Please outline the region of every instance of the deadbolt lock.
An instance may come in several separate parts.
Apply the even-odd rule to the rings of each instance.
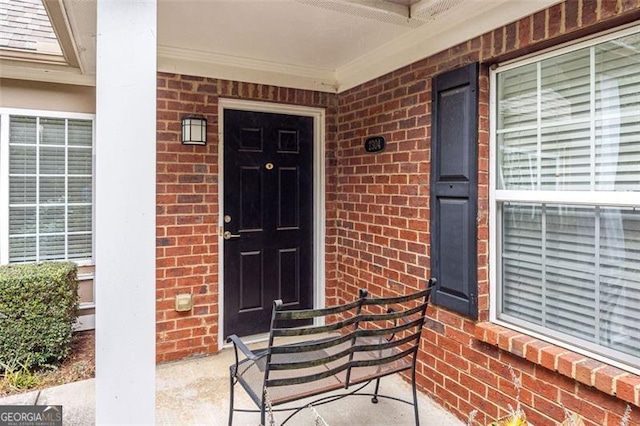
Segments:
[[[265,164],[265,168],[268,170],[272,170],[274,168],[274,164],[270,162],[269,162]]]

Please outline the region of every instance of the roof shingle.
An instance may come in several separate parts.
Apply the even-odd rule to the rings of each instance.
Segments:
[[[19,49],[36,53],[40,50],[44,53],[62,54],[57,38],[49,20],[48,16],[41,0],[0,0],[0,48],[6,48]],[[43,44],[47,44],[47,49],[38,49]],[[52,51],[52,44],[56,46]]]

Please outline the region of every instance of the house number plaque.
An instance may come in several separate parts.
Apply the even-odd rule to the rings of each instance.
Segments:
[[[365,140],[364,145],[365,151],[369,153],[375,153],[383,151],[385,148],[386,143],[384,137],[380,136],[373,136],[375,137],[370,137]]]

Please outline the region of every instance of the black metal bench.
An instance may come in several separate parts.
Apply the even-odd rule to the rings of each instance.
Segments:
[[[316,399],[310,405],[320,405],[351,395],[370,395],[374,404],[381,397],[397,400],[414,406],[415,425],[419,424],[415,376],[416,372],[416,360],[430,292],[436,279],[430,279],[428,289],[404,296],[385,298],[367,298],[367,290],[360,290],[360,297],[354,302],[324,309],[284,310],[280,300],[274,302],[268,345],[265,349],[252,351],[235,335],[228,336],[227,342],[233,342],[236,362],[230,366],[230,402],[229,425],[232,425],[234,411],[261,412],[261,425],[265,425],[266,411],[294,411],[282,424],[308,405],[277,409],[272,407],[331,392],[333,394]],[[413,402],[379,394],[380,379],[385,376],[410,369]],[[257,409],[235,409],[234,404],[234,386],[239,383],[256,404]],[[364,393],[364,386],[375,380],[374,393]],[[320,317],[324,319],[323,325],[309,325],[312,320],[317,324]],[[239,350],[245,355],[245,359],[239,359]],[[336,395],[335,390],[344,390]]]

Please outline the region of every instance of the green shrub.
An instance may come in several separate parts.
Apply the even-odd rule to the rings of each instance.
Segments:
[[[47,262],[38,264],[24,264],[0,266],[0,366],[20,364],[28,368],[59,364],[70,352],[73,327],[78,315],[78,293],[77,266],[71,262]]]

